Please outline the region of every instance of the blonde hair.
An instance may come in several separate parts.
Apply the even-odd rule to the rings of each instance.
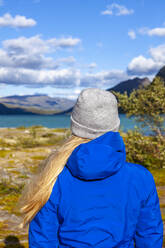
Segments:
[[[91,139],[79,137],[71,134],[71,136],[65,140],[62,145],[55,151],[51,152],[47,158],[41,162],[38,169],[38,173],[33,176],[30,181],[25,186],[21,196],[19,200],[18,205],[23,216],[23,220],[19,227],[23,227],[29,223],[34,217],[37,213],[48,200],[50,196],[53,186],[58,176],[63,169],[70,155],[75,148],[82,143],[85,143],[91,140]]]

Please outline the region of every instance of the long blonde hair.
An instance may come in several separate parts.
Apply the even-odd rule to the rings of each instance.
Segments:
[[[48,157],[39,164],[38,173],[33,176],[30,181],[25,186],[21,196],[19,200],[18,205],[23,216],[22,223],[19,225],[22,227],[26,226],[34,217],[37,213],[48,200],[50,196],[53,186],[58,176],[63,169],[70,155],[75,148],[82,143],[85,143],[91,140],[91,139],[79,137],[71,134],[71,136],[65,140],[61,146],[57,150],[50,153]]]

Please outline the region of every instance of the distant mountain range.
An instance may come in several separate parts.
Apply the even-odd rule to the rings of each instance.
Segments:
[[[13,114],[23,115],[21,114],[46,115],[50,115],[69,114],[72,112],[74,105],[76,101],[70,100],[66,98],[55,97],[51,97],[45,94],[36,94],[34,95],[22,95],[24,96],[14,95],[0,98],[0,114],[15,115]],[[145,78],[141,78],[135,77],[135,78],[124,81],[111,88],[108,88],[107,91],[111,91],[111,90],[123,93],[126,91],[129,95],[134,89],[138,89],[139,87],[143,87],[150,84],[150,80],[146,77]],[[160,71],[155,75],[161,77],[161,79],[165,81],[165,66],[160,69]]]
[[[127,80],[122,82],[115,86],[106,90],[110,91],[111,90],[116,91],[122,93],[124,93],[125,91],[129,94],[128,95],[135,89],[138,89],[141,85],[141,87],[149,85],[151,83],[149,79],[147,77],[143,78],[141,78],[135,77],[137,78]]]
[[[61,114],[67,112],[64,110],[66,110],[74,105],[75,101],[70,100],[66,98],[55,97],[51,97],[45,94],[37,94],[33,95],[22,95],[24,96],[14,95],[6,97],[1,97],[0,100],[0,114],[47,114],[51,115],[56,114]]]
[[[165,80],[165,66],[163,66],[156,75],[157,76],[159,76],[164,82]]]

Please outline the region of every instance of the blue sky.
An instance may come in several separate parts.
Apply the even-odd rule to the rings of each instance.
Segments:
[[[64,0],[0,0],[0,97],[17,94],[22,95],[39,93],[59,97],[66,97],[71,99],[75,99],[83,88],[90,87],[95,87],[106,89],[111,87],[124,80],[131,78],[148,76],[151,80],[155,74],[165,63],[165,0],[159,0],[158,1],[140,0]]]

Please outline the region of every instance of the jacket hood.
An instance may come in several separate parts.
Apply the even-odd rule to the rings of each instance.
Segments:
[[[75,148],[68,159],[66,165],[70,171],[73,176],[85,180],[97,180],[106,178],[118,172],[126,160],[125,145],[122,138],[118,132],[109,131],[98,137],[86,143],[82,143]]]

